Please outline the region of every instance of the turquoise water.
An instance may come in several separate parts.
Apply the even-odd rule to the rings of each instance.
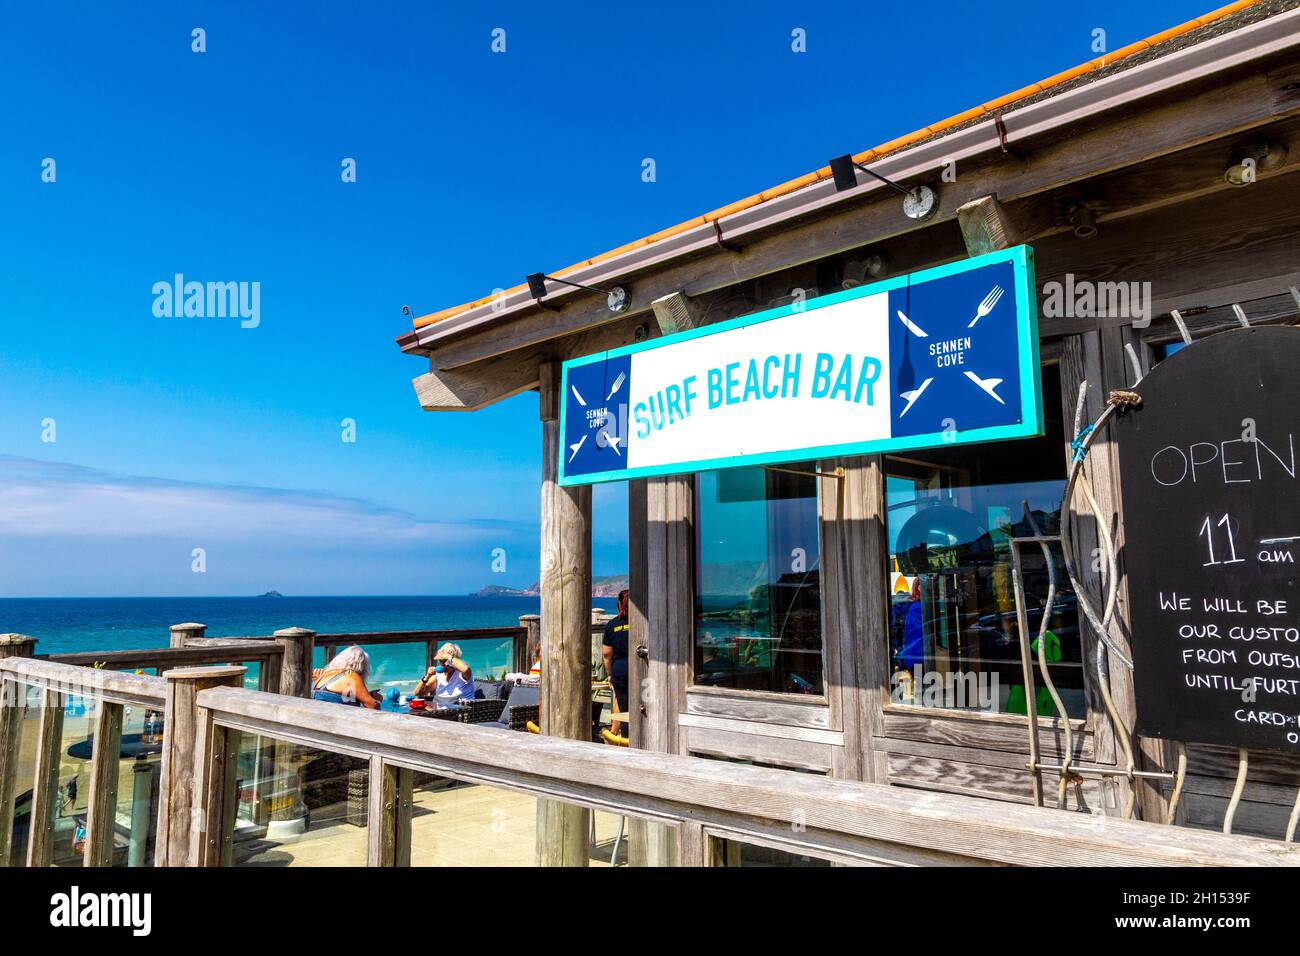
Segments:
[[[539,613],[537,597],[412,596],[408,597],[155,598],[0,598],[0,632],[17,632],[38,638],[37,654],[167,647],[170,624],[195,621],[207,624],[207,636],[268,636],[275,630],[296,625],[322,633],[343,633],[457,629],[517,625],[520,615]],[[424,646],[414,644],[367,647],[372,663],[371,686],[403,686],[419,680],[424,663]],[[510,641],[476,640],[460,642],[467,662],[478,676],[489,677],[503,672],[510,664]],[[594,598],[591,606],[613,610],[614,599]],[[256,667],[248,674],[248,684],[256,686]],[[317,652],[317,666],[323,663],[321,650]]]

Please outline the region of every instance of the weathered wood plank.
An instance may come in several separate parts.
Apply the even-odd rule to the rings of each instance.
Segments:
[[[44,690],[42,694],[35,755],[35,763],[27,854],[27,867],[49,867],[52,861],[54,834],[53,822],[57,803],[64,713],[63,695],[56,691]]]
[[[101,702],[97,706],[94,723],[84,865],[88,867],[112,866],[119,785],[120,752],[123,718],[123,705]]]
[[[1028,754],[1028,737],[1024,718],[1013,715],[974,715],[966,716],[950,713],[936,713],[926,708],[905,708],[886,709],[881,727],[882,734],[887,737],[927,741],[980,750],[1004,750],[1016,753]],[[1058,757],[1064,746],[1064,735],[1055,718],[1039,717],[1041,754],[1045,757]],[[1093,735],[1085,729],[1085,721],[1073,720],[1072,726],[1075,755],[1078,759],[1092,760],[1095,756]]]
[[[961,205],[955,213],[969,255],[973,257],[1010,247],[1020,242],[1019,233],[995,195],[987,195],[979,197]]]
[[[702,825],[693,821],[685,821],[676,829],[679,866],[698,868],[711,865],[709,844]]]
[[[8,867],[10,863],[17,780],[17,767],[21,734],[21,725],[26,705],[26,689],[0,670],[0,868]],[[29,636],[13,633],[0,634],[0,661],[12,658],[32,658],[37,640]]]
[[[696,728],[704,730],[717,730],[735,733],[747,733],[765,737],[804,741],[840,748],[844,746],[845,736],[843,732],[785,724],[687,713],[678,717],[679,726]]]
[[[958,760],[952,760],[898,753],[889,753],[890,782],[896,785],[921,788],[949,793],[1031,805],[1033,800],[1031,778],[1023,768],[1009,768]],[[1090,813],[1100,813],[1102,796],[1099,777],[1089,775],[1084,778],[1083,789],[1084,809]],[[1056,807],[1055,775],[1047,774],[1045,778],[1054,785],[1044,787],[1044,804],[1048,807]],[[1078,796],[1075,786],[1067,789],[1066,806],[1073,811],[1079,809]]]
[[[1064,814],[1037,808],[747,766],[521,734],[504,734],[479,727],[336,707],[327,703],[265,695],[243,689],[221,688],[201,692],[200,703],[217,714],[222,724],[259,733],[275,733],[308,745],[338,752],[361,751],[416,770],[451,776],[618,812],[673,822],[687,819],[744,833],[752,819],[788,826],[796,818],[806,830],[796,835],[807,852],[817,854],[819,833],[829,831],[865,846],[882,843],[995,862],[1040,865],[1172,864],[1247,865],[1293,865],[1300,861],[1300,847],[1081,814]]]
[[[689,687],[686,694],[685,711],[688,714],[827,731],[831,730],[830,706],[824,699],[813,703],[792,699],[791,695],[761,694],[721,690],[716,688]]]
[[[648,552],[648,540],[647,484],[644,479],[628,481],[628,551],[629,597],[628,613],[629,635],[628,682],[630,701],[620,702],[629,716],[630,725],[627,729],[631,747],[641,748],[645,747],[644,704],[645,682],[648,676]],[[636,846],[634,839],[629,846],[630,855]]]
[[[541,504],[541,621],[543,658],[541,700],[541,730],[544,735],[591,741],[591,486],[562,487],[559,483],[559,459],[562,443],[558,419],[560,379],[559,365],[553,362],[541,365],[542,471]],[[588,810],[543,800],[538,807],[538,862],[548,866],[586,866],[588,861]]]
[[[197,698],[199,692],[212,687],[240,687],[247,668],[240,666],[213,666],[169,670],[162,676],[166,683],[164,745],[161,759],[158,819],[155,844],[155,866],[188,866],[201,852],[191,841],[215,839],[215,833],[196,828],[205,818],[203,801],[213,797],[202,788],[206,785],[204,760],[214,759],[209,752],[211,728],[201,723]],[[220,848],[214,845],[213,852],[220,854]],[[216,821],[207,821],[206,825],[215,825]]]
[[[282,649],[275,642],[266,640],[224,639],[203,639],[203,643],[196,643],[192,638],[185,646],[166,649],[146,649],[54,654],[42,659],[73,666],[110,668],[119,670],[239,663],[246,661],[264,661],[280,655]]]
[[[682,752],[687,754],[717,756],[732,759],[749,760],[780,767],[829,773],[832,769],[835,747],[828,743],[785,737],[772,737],[744,731],[725,730],[682,723]]]
[[[312,686],[313,655],[316,633],[306,628],[292,627],[275,631],[272,638],[282,647],[280,670],[280,684],[279,693],[290,696],[303,697],[310,697]]]
[[[410,770],[386,764],[378,757],[371,757],[369,768],[369,797],[367,824],[368,850],[368,866],[401,867],[410,866],[412,787],[413,775]]]
[[[24,684],[56,691],[66,691],[121,704],[161,707],[164,698],[166,682],[156,677],[68,665],[37,658],[0,658],[0,673],[7,673]]]

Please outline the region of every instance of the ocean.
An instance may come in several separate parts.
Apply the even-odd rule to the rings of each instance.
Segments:
[[[539,613],[538,597],[445,595],[393,597],[228,597],[124,598],[0,598],[0,632],[18,632],[37,638],[37,654],[168,647],[170,624],[199,621],[207,625],[207,636],[268,636],[278,629],[297,626],[323,633],[344,633],[473,628],[517,625],[520,615]],[[424,661],[423,645],[368,646],[372,664],[371,686],[405,686],[419,679]],[[466,659],[476,674],[485,677],[501,674],[511,661],[509,641],[481,640],[460,642]],[[614,610],[614,598],[593,598],[591,606]],[[255,685],[256,672],[249,672],[249,683]],[[316,664],[321,665],[323,652],[318,650]]]

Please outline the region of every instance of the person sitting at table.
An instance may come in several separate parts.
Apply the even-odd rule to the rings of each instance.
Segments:
[[[475,698],[475,686],[471,668],[462,658],[461,647],[452,643],[446,643],[435,653],[434,664],[426,672],[425,676],[416,686],[414,696],[420,697],[432,692],[439,710],[456,705],[461,699],[469,700]]]
[[[356,644],[339,652],[324,668],[313,670],[313,699],[375,709],[380,707],[379,699],[371,695],[366,686],[366,680],[370,671],[370,660],[368,654]]]

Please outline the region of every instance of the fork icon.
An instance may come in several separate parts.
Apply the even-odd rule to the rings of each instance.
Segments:
[[[1003,295],[1004,291],[1001,286],[995,286],[984,299],[979,306],[975,318],[968,324],[968,328],[974,327],[979,320],[987,315],[991,312]]]

